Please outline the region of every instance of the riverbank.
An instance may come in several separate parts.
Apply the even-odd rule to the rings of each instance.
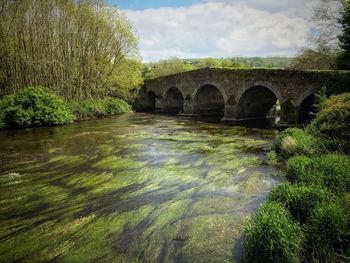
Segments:
[[[320,110],[309,126],[304,130],[293,128],[285,130],[279,135],[274,148],[269,154],[273,162],[285,161],[287,165],[286,173],[287,183],[273,188],[268,197],[267,201],[259,210],[246,227],[245,234],[245,257],[248,262],[348,262],[350,258],[350,205],[350,155],[349,139],[350,129],[350,92],[329,98],[319,105]]]
[[[69,124],[78,121],[99,118],[129,112],[132,110],[131,106],[124,100],[116,98],[108,97],[97,99],[90,99],[71,101],[66,101],[44,87],[28,87],[12,95],[5,96],[0,99],[0,129],[14,129],[31,127]]]

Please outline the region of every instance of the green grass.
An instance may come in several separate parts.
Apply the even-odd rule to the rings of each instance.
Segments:
[[[295,263],[301,261],[303,233],[298,223],[294,223],[288,211],[279,204],[275,202],[268,202],[261,207],[250,223],[246,226],[245,233],[245,258],[246,262],[255,263],[269,262],[274,263],[274,262]]]
[[[283,206],[290,212],[294,219],[302,223],[306,223],[310,216],[313,210],[319,203],[332,199],[332,195],[323,188],[319,186],[315,186],[313,185],[309,186],[303,185],[291,185],[290,183],[286,183],[276,187],[270,192],[269,197],[269,201],[274,201],[279,203]]]
[[[344,193],[350,191],[350,157],[345,155],[335,154],[328,154],[318,157],[313,157],[313,158],[302,156],[294,157],[288,160],[286,176],[291,182],[309,185],[319,185],[325,187],[334,193]]]
[[[343,206],[336,202],[327,202],[318,204],[312,214],[310,222],[307,228],[308,237],[305,251],[306,257],[315,262],[349,262],[344,257],[345,252],[349,250],[350,232],[349,219],[349,211],[344,208]]]
[[[322,140],[312,135],[301,129],[295,128],[289,128],[280,133],[275,144],[275,150],[282,156],[286,159],[296,155],[302,155],[313,156],[328,152]]]

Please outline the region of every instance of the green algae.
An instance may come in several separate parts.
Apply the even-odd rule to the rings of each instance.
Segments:
[[[2,262],[23,261],[102,262],[232,262],[234,255],[233,247],[239,238],[244,220],[251,215],[273,185],[280,181],[274,175],[279,172],[276,168],[264,164],[273,132],[224,125],[186,121],[170,117],[139,114],[125,114],[117,117],[63,127],[50,128],[16,133],[16,141],[7,140],[8,133],[0,133],[0,154],[5,157],[7,149],[29,139],[33,142],[28,149],[24,146],[18,147],[19,153],[11,160],[11,169],[0,166],[0,251]]]

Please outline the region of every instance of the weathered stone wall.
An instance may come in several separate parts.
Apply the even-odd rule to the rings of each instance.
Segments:
[[[149,104],[149,96],[145,96],[150,92],[154,92],[156,96],[155,103],[155,111],[166,112],[166,94],[169,88],[177,88],[181,93],[184,99],[183,104],[183,113],[188,115],[195,114],[205,111],[205,105],[208,105],[208,110],[216,104],[216,111],[220,106],[212,100],[221,100],[214,94],[209,92],[206,98],[200,91],[205,87],[212,86],[216,87],[222,97],[224,105],[224,116],[223,120],[236,120],[244,118],[260,118],[262,111],[265,115],[265,108],[276,99],[281,103],[281,122],[286,123],[296,123],[298,120],[298,111],[301,104],[307,97],[315,93],[325,84],[331,85],[333,81],[341,78],[344,84],[350,86],[350,73],[342,71],[303,71],[281,70],[259,69],[239,69],[235,70],[229,69],[207,68],[158,78],[147,81],[138,101],[139,109],[142,110],[143,104]],[[249,93],[249,100],[242,101],[246,98]],[[254,87],[254,92],[249,90]],[[272,92],[275,97],[270,97]],[[200,104],[201,110],[197,111]]]

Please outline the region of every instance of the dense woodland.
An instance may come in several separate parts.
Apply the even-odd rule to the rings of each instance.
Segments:
[[[127,90],[138,85],[142,82],[141,73],[142,66],[138,56],[137,42],[131,24],[117,9],[105,7],[102,1],[82,0],[54,0],[50,1],[28,0],[16,0],[12,1],[1,1],[0,11],[2,18],[0,22],[0,34],[1,38],[0,47],[0,82],[5,94],[12,94],[28,86],[43,85],[68,100],[72,100],[88,98],[102,98],[106,96],[127,96]]]

